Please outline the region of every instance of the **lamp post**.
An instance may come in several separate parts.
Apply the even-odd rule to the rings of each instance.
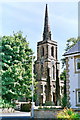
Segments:
[[[34,76],[33,67],[34,63],[33,58],[33,54],[32,57],[32,110],[31,108],[32,112],[31,110],[32,115],[32,119],[34,116]]]

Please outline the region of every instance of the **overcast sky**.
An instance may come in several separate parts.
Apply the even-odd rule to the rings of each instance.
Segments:
[[[22,31],[24,36],[27,35],[27,41],[29,41],[31,47],[35,53],[36,56],[37,42],[42,40],[42,36],[44,23],[44,17],[46,2],[3,2],[5,3],[0,4],[0,8],[2,8],[0,11],[0,17],[1,17],[0,21],[1,25],[0,30],[1,35],[12,35],[13,31],[16,32],[17,32],[20,30]],[[48,6],[48,10],[49,18],[50,27],[52,35],[52,40],[53,40],[57,41],[58,45],[58,54],[59,62],[62,57],[62,55],[64,52],[65,47],[67,39],[71,38],[72,37],[77,37],[78,35],[78,3],[76,2],[47,2]]]

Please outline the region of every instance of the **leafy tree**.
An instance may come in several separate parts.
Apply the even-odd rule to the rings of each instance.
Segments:
[[[70,48],[76,44],[79,39],[80,41],[80,37],[78,38],[71,38],[67,40],[66,45],[65,52],[69,50]],[[62,63],[62,67],[64,70],[66,62],[65,58],[63,58],[61,59]]]
[[[34,54],[33,53],[31,49],[29,48],[29,44],[30,43],[26,42],[26,37],[24,37],[22,36],[22,32],[20,31],[16,33],[15,34],[14,32],[12,36],[5,36],[1,37],[0,42],[1,44],[2,42],[2,47],[0,43],[0,47],[2,50],[1,54],[0,52],[0,56],[2,59],[2,68],[0,74],[2,77],[2,99],[6,100],[10,102],[13,100],[25,97],[27,99],[29,99],[31,95],[31,88],[30,90],[32,82],[31,75],[32,77],[31,73],[31,69],[32,59],[30,56]]]
[[[64,94],[66,94],[66,69],[64,69],[60,76],[60,79],[64,81]]]
[[[71,38],[67,40],[66,47],[65,51],[67,51],[76,44],[79,39],[80,41],[80,38]]]

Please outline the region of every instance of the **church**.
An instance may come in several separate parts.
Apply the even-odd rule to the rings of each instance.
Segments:
[[[47,102],[52,102],[55,104],[53,105],[58,105],[58,101],[60,96],[60,77],[59,79],[60,67],[59,69],[60,63],[58,61],[58,52],[57,48],[58,50],[57,42],[53,40],[52,41],[51,35],[51,31],[49,25],[48,10],[47,3],[46,5],[45,13],[44,24],[43,37],[42,41],[37,42],[37,59],[35,63],[35,71],[36,75],[37,87],[37,91],[36,89],[37,96],[36,105],[43,105]]]

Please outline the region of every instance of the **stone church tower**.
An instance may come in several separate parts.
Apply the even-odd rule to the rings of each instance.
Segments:
[[[57,98],[58,98],[60,94],[59,85],[60,84],[59,81],[59,64],[57,56],[57,43],[58,42],[51,40],[51,32],[49,26],[48,19],[48,15],[47,4],[46,6],[45,15],[44,24],[43,39],[43,40],[37,43],[37,59],[35,65],[36,81],[38,82],[37,85],[37,99],[36,103],[37,105],[41,105],[46,104],[44,103],[48,101],[50,102],[54,102],[55,105],[57,105]]]

